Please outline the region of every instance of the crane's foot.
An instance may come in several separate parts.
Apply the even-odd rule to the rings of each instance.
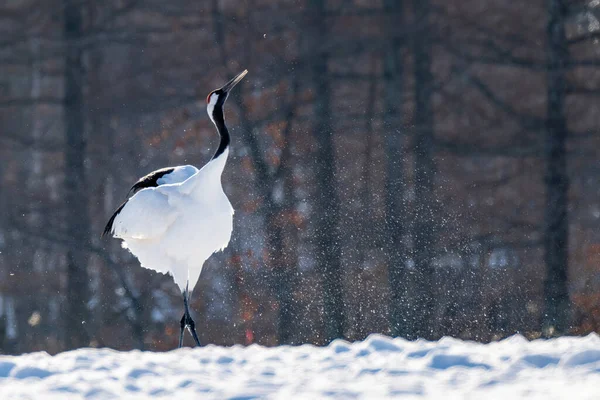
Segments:
[[[184,303],[184,313],[180,321],[180,327],[179,348],[183,347],[183,340],[185,328],[190,332],[197,346],[200,346],[200,342],[195,328],[195,323],[191,317],[189,310],[188,299],[188,295],[189,291],[186,287],[186,291],[183,293]]]
[[[184,313],[180,321],[180,327],[179,348],[183,347],[183,339],[186,327],[191,334],[197,346],[201,346],[195,327],[195,323],[189,314]]]
[[[191,334],[195,342],[196,346],[200,346],[200,342],[195,328],[195,323],[189,314],[188,313],[187,326],[188,330]]]

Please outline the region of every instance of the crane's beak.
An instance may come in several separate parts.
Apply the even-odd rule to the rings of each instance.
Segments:
[[[227,93],[243,79],[248,72],[248,70],[244,70],[244,71],[235,76],[235,77],[223,86],[222,85],[221,89],[223,92]]]

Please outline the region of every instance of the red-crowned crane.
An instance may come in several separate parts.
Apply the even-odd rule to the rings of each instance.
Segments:
[[[122,245],[138,258],[142,267],[171,275],[183,294],[184,312],[180,325],[179,348],[182,344],[186,326],[199,347],[200,344],[189,309],[190,290],[196,285],[204,263],[213,253],[224,249],[230,241],[234,211],[222,187],[221,178],[229,152],[230,136],[224,120],[223,106],[231,90],[247,73],[246,69],[222,87],[211,92],[207,97],[207,111],[220,136],[220,144],[211,160],[199,170],[191,165],[163,168],[150,173],[136,182],[129,192],[134,194],[118,208],[107,223],[103,235],[111,235],[123,241]]]

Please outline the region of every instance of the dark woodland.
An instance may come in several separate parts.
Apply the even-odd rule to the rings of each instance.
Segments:
[[[170,277],[146,269],[115,239],[101,238],[105,223],[138,178],[160,167],[208,162],[219,141],[206,112],[206,95],[246,68],[250,73],[231,95],[225,111],[233,142],[222,184],[235,210],[233,236],[228,248],[208,259],[190,303],[202,344],[326,344],[335,339],[361,340],[371,333],[432,340],[445,336],[487,342],[520,333],[529,339],[600,332],[600,2],[594,1],[538,0],[519,2],[484,0],[7,0],[0,2],[0,353],[14,354],[42,350],[52,353],[85,346],[163,351],[177,347],[182,296]]]

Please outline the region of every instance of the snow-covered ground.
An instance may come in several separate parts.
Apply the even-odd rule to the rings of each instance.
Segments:
[[[156,398],[197,399],[246,399],[263,398],[286,399],[354,398],[375,399],[390,398],[423,399],[570,399],[600,399],[600,337],[595,335],[579,338],[562,338],[529,342],[520,336],[485,345],[445,338],[437,342],[418,341],[414,342],[373,335],[364,341],[351,344],[343,341],[336,341],[324,349],[312,346],[265,348],[258,346],[224,348],[215,346],[176,350],[166,353],[140,352],[121,352],[105,349],[82,349],[51,356],[44,353],[36,353],[19,356],[0,356],[0,399],[108,399],[112,398],[135,399]]]

